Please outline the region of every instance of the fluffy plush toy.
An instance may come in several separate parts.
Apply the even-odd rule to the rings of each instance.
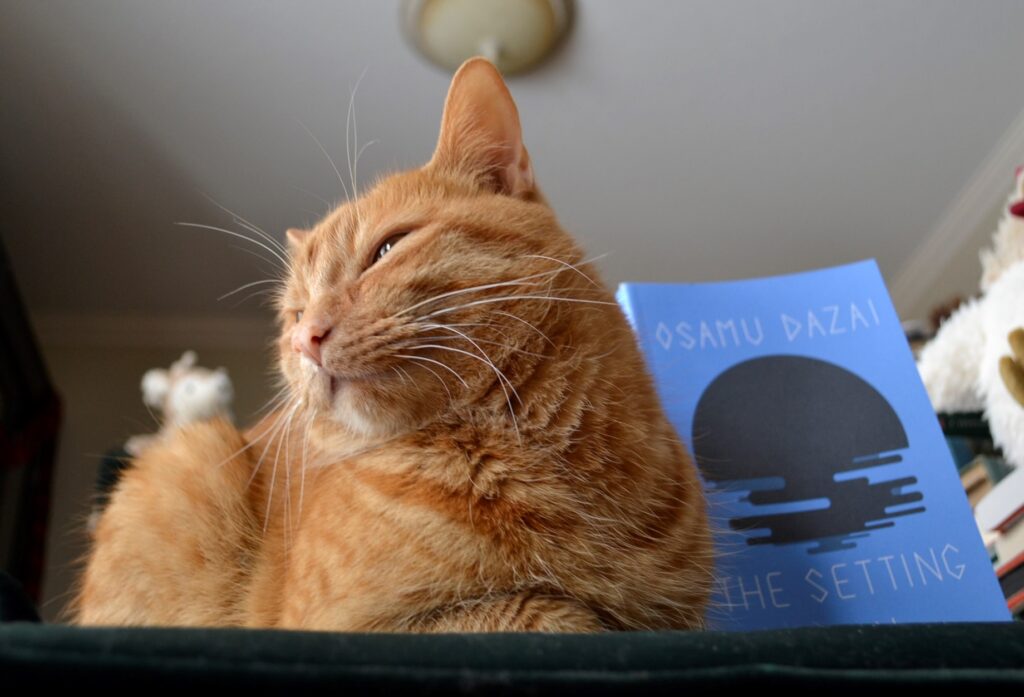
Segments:
[[[233,397],[233,388],[229,377],[224,367],[214,370],[198,367],[196,354],[192,351],[186,351],[179,360],[173,363],[169,370],[151,369],[144,374],[141,385],[144,404],[163,414],[161,429],[156,434],[133,436],[125,443],[125,450],[136,457],[142,450],[164,434],[184,424],[220,416],[231,417],[230,405]]]
[[[984,410],[994,441],[1002,449],[1006,462],[1017,467],[1024,467],[1024,332],[1020,331],[1024,324],[1024,168],[1018,168],[1015,186],[990,248],[981,253],[981,297],[965,303],[944,323],[935,337],[920,353],[919,369],[935,410],[943,412]]]
[[[123,452],[111,452],[102,459],[97,476],[96,490],[91,511],[86,522],[87,532],[94,532],[99,518],[109,499],[110,493],[117,484],[124,469],[131,466],[131,459],[124,457],[125,452],[133,458],[168,433],[182,425],[219,416],[232,419],[230,407],[233,396],[232,384],[224,367],[212,370],[196,366],[197,357],[194,351],[187,351],[167,369],[151,369],[144,374],[141,384],[144,404],[163,415],[160,430],[154,434],[132,436],[125,443]]]

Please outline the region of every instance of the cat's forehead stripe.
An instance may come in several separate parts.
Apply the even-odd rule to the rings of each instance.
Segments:
[[[346,268],[353,256],[354,238],[353,221],[335,218],[331,223],[315,232],[310,241],[306,256],[304,270],[309,291],[313,296],[329,293],[343,276]]]

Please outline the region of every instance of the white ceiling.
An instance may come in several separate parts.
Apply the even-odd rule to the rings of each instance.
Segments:
[[[888,277],[901,269],[1024,106],[1019,64],[1024,3],[1014,1],[734,2],[583,0],[568,42],[546,68],[510,82],[540,182],[565,224],[593,254],[610,253],[603,264],[608,280],[704,280],[775,274],[876,256]],[[0,3],[0,211],[0,228],[30,308],[38,315],[246,316],[261,313],[257,302],[216,301],[220,294],[261,276],[260,263],[224,235],[173,226],[175,220],[224,225],[231,220],[203,199],[209,196],[275,234],[311,221],[342,192],[333,172],[302,124],[317,135],[345,172],[345,118],[352,88],[364,74],[355,101],[360,146],[375,139],[358,164],[363,184],[383,172],[424,162],[433,148],[448,76],[421,62],[402,41],[395,0],[276,2],[4,1]]]

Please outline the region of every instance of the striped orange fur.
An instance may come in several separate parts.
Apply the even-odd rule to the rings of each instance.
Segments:
[[[385,178],[364,195],[339,207],[310,231],[289,231],[290,275],[281,292],[279,357],[286,395],[279,411],[242,434],[223,421],[191,426],[146,452],[124,476],[97,527],[73,613],[81,624],[226,625],[360,631],[583,631],[701,627],[712,579],[712,544],[697,470],[666,418],[631,332],[618,305],[537,189],[512,98],[494,67],[477,58],[460,68],[449,91],[437,150],[427,166]]]

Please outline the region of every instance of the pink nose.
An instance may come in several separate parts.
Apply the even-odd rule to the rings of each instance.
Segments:
[[[292,341],[293,350],[306,356],[318,365],[322,365],[322,357],[321,352],[322,346],[329,336],[333,327],[325,321],[311,318],[302,322],[293,330]]]

